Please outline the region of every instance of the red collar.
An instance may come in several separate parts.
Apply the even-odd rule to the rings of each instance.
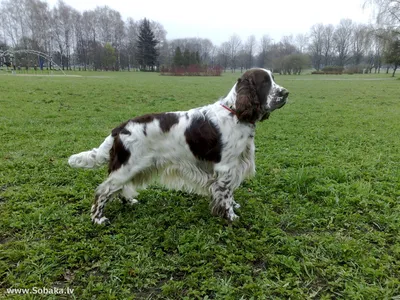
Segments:
[[[227,106],[223,104],[221,104],[221,106],[235,115],[236,115],[236,111]]]
[[[220,104],[221,106],[233,114],[237,117],[237,114],[235,110],[223,104]],[[249,122],[250,124],[255,125],[255,122]]]

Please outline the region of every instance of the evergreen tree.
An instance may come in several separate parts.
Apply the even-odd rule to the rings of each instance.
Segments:
[[[179,67],[183,65],[183,57],[180,47],[178,47],[180,46],[176,47],[174,58],[174,65],[178,67]]]
[[[192,65],[197,64],[196,60],[196,56],[195,52],[191,52],[190,55],[190,63],[188,64]]]
[[[141,68],[142,69],[147,69],[148,67],[152,70],[154,70],[154,66],[157,64],[157,60],[158,54],[156,48],[156,46],[158,43],[153,32],[150,27],[150,22],[145,17],[141,22],[139,29],[137,44],[137,61]]]
[[[185,49],[183,56],[183,64],[185,67],[189,66],[190,62],[190,51],[187,49]]]

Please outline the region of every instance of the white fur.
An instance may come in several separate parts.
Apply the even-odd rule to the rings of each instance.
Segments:
[[[113,144],[114,139],[109,135],[104,141],[98,148],[94,148],[91,150],[72,155],[69,159],[68,162],[71,167],[78,168],[86,168],[90,169],[99,167],[109,161],[109,151]]]

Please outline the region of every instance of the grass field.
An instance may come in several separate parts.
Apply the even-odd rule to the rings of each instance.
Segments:
[[[73,294],[63,298],[95,299],[400,299],[400,81],[391,79],[390,75],[326,76],[276,76],[276,80],[291,91],[289,104],[272,114],[269,120],[257,125],[256,142],[257,176],[244,183],[235,193],[235,199],[243,206],[239,211],[240,220],[231,226],[210,215],[207,198],[153,186],[140,194],[138,205],[133,208],[125,207],[117,201],[109,203],[105,211],[111,222],[109,226],[92,226],[89,214],[95,188],[106,177],[106,170],[79,170],[68,167],[67,158],[72,154],[98,146],[114,127],[124,120],[145,113],[187,109],[213,102],[228,92],[239,74],[225,74],[221,77],[166,77],[148,73],[83,73],[84,77],[0,76],[0,298],[39,299],[38,295],[24,296],[6,293],[9,288],[29,289],[33,292],[40,288],[74,288]],[[46,295],[46,298],[60,299],[58,295]]]

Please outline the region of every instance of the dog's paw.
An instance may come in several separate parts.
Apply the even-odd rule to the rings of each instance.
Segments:
[[[239,215],[238,217],[234,212],[233,207],[231,207],[227,212],[227,213],[226,217],[228,221],[233,222],[238,219],[239,219]]]
[[[109,219],[103,216],[104,217],[98,218],[96,218],[92,219],[93,223],[99,225],[105,225],[110,224],[110,223]]]
[[[138,203],[139,201],[136,199],[126,199],[126,204],[129,205],[134,205]]]
[[[233,204],[233,208],[235,209],[239,209],[241,206],[239,203],[235,202]]]
[[[120,200],[123,205],[127,205],[131,206],[137,204],[139,201],[137,199],[121,197]]]

